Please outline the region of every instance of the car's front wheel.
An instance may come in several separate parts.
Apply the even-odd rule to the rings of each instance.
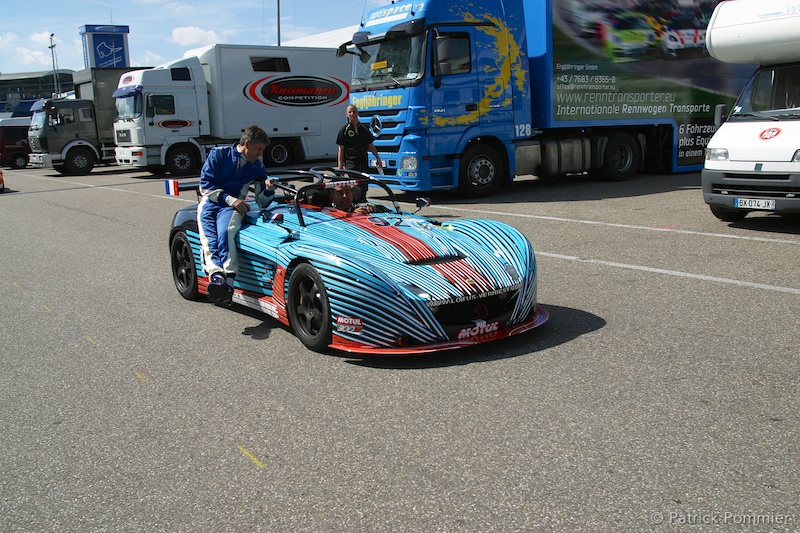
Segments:
[[[304,263],[297,266],[293,271],[289,279],[288,312],[291,326],[296,335],[307,348],[314,351],[322,351],[330,345],[332,336],[332,328],[330,308],[326,288],[317,270],[309,264]]]
[[[174,282],[178,291],[183,298],[190,300],[195,300],[199,299],[197,271],[194,254],[187,236],[183,231],[179,231],[174,236],[170,245],[171,263]]]

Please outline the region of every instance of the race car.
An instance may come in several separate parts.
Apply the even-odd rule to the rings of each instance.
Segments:
[[[308,349],[321,352],[333,350],[366,355],[414,354],[454,349],[492,341],[532,330],[548,320],[548,312],[537,304],[537,270],[534,250],[526,237],[513,227],[493,220],[464,219],[441,222],[403,211],[390,188],[362,173],[335,169],[314,169],[269,176],[279,189],[271,205],[259,211],[253,201],[235,241],[241,267],[235,279],[233,302],[264,312],[292,330]],[[168,237],[174,283],[180,295],[189,300],[204,299],[210,281],[203,270],[196,212],[197,204],[177,211]],[[355,191],[366,191],[371,186],[385,191],[389,205],[369,203],[377,208],[365,216],[333,209],[328,198],[329,189],[349,185]],[[175,193],[197,185],[167,181],[167,188]],[[420,198],[417,212],[428,203]]]

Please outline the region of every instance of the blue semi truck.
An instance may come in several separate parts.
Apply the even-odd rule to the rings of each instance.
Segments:
[[[385,169],[381,179],[399,190],[422,191],[457,189],[469,197],[486,197],[514,176],[532,174],[545,179],[585,172],[610,180],[626,180],[640,170],[660,172],[697,171],[703,167],[704,147],[714,131],[715,104],[732,102],[754,69],[728,66],[708,56],[703,42],[707,21],[717,1],[674,0],[665,2],[574,0],[399,0],[365,14],[353,39],[338,48],[338,57],[353,57],[350,102],[359,108],[361,120],[370,126]]]

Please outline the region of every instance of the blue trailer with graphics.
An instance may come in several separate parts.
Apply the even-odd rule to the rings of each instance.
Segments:
[[[547,179],[585,171],[610,180],[626,180],[639,170],[666,172],[701,170],[705,145],[714,131],[714,108],[717,103],[731,103],[753,70],[724,64],[708,57],[703,44],[706,23],[717,1],[609,2],[594,0],[471,0],[400,0],[365,14],[358,31],[337,50],[340,57],[353,55],[350,102],[359,108],[361,120],[370,125],[385,169],[381,179],[397,189],[413,191],[455,189],[474,197],[486,196],[515,175],[533,174]],[[680,19],[680,29],[671,23]]]
[[[348,65],[336,61],[334,49],[219,44],[187,52],[183,58],[148,69],[123,74],[114,93],[117,115],[114,125],[115,157],[118,165],[140,167],[156,172],[165,170],[176,176],[198,172],[211,148],[238,141],[243,130],[252,123],[264,127],[272,142],[264,155],[265,164],[276,166],[312,159],[328,159],[337,157],[336,135],[344,122],[348,98]]]

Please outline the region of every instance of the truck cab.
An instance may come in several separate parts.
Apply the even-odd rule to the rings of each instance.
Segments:
[[[93,101],[72,99],[44,99],[35,103],[32,107],[33,114],[28,134],[32,152],[29,157],[30,165],[38,168],[51,167],[61,172],[73,175],[81,175],[90,172],[98,158],[95,146],[99,144],[94,113]]]

